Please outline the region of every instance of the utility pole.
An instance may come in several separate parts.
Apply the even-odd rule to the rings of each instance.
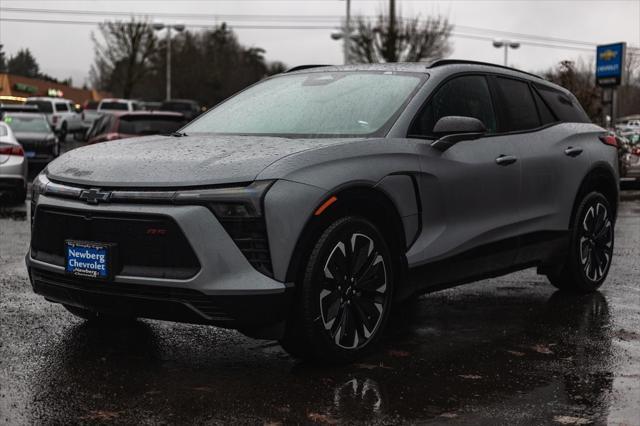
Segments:
[[[344,49],[344,63],[349,65],[350,61],[350,50],[351,32],[350,19],[351,21],[350,10],[351,0],[346,0],[346,13],[345,30],[343,47]]]
[[[387,41],[387,58],[386,58],[388,62],[395,62],[397,59],[395,55],[396,51],[396,25],[395,0],[390,0],[389,5],[389,33]]]

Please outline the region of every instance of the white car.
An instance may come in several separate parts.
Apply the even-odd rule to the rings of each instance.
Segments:
[[[626,133],[640,133],[640,120],[630,120],[625,123],[626,124],[621,124],[616,126],[618,130],[618,131]]]
[[[137,101],[128,99],[116,98],[105,98],[100,101],[96,110],[100,113],[109,112],[128,112],[142,110],[142,105]]]
[[[5,122],[0,122],[0,195],[4,196],[6,194],[12,197],[13,201],[20,203],[24,202],[26,198],[27,186],[27,168],[28,166],[22,146],[17,141],[11,128]]]
[[[45,114],[50,125],[58,135],[61,142],[65,141],[67,134],[71,133],[76,134],[84,134],[85,128],[84,128],[81,115],[75,110],[73,101],[67,99],[51,97],[29,97],[26,103],[29,105],[34,105],[38,106],[39,111]]]

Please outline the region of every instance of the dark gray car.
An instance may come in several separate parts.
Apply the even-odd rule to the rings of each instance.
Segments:
[[[350,361],[360,356],[377,342],[394,305],[414,295],[534,266],[560,289],[583,292],[593,291],[603,283],[611,263],[618,195],[615,139],[590,122],[573,94],[536,76],[502,67],[465,61],[444,60],[429,64],[389,64],[302,69],[266,79],[229,99],[174,134],[110,142],[71,151],[49,165],[34,183],[33,234],[27,261],[34,290],[83,318],[98,321],[142,317],[216,325],[238,329],[251,336],[278,339],[292,355],[324,361]]]

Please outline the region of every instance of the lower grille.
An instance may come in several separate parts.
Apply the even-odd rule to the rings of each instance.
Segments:
[[[191,306],[210,320],[226,320],[230,319],[226,309],[212,297],[195,290],[170,287],[156,286],[87,280],[71,276],[36,270],[32,270],[32,276],[35,292],[46,296],[54,294],[60,295],[61,291],[66,292],[66,296],[72,299],[82,297],[82,293],[116,296],[132,299],[152,301],[175,302]]]
[[[114,243],[117,247],[117,255],[113,266],[115,275],[141,276],[154,278],[185,279],[195,276],[200,269],[200,264],[193,250],[178,225],[169,217],[158,215],[148,215],[95,212],[38,206],[36,210],[33,225],[31,252],[34,259],[64,267],[65,240],[91,241],[102,243]]]

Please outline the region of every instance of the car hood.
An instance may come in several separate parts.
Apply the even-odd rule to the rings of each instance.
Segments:
[[[108,187],[179,187],[236,183],[253,181],[260,172],[279,159],[298,152],[346,143],[357,139],[324,138],[320,139],[298,139],[250,136],[192,135],[183,137],[151,136],[101,143],[69,151],[48,165],[47,174],[50,179],[75,184]]]

